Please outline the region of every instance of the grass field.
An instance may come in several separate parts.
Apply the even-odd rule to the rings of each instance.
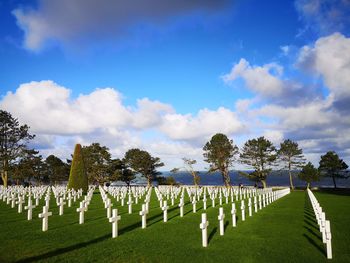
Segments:
[[[207,213],[210,224],[208,229],[209,243],[207,248],[201,247],[201,232],[199,226],[202,209],[202,202],[197,204],[198,210],[196,214],[192,214],[192,205],[187,202],[185,208],[185,216],[180,218],[177,204],[168,211],[168,222],[164,224],[161,210],[153,192],[147,223],[147,229],[141,229],[141,219],[138,213],[142,204],[132,206],[134,213],[130,215],[127,212],[127,206],[121,207],[117,203],[121,218],[119,225],[119,236],[115,239],[111,239],[111,225],[107,219],[100,194],[95,192],[85,217],[85,224],[78,225],[77,203],[71,208],[65,207],[64,216],[58,216],[58,209],[52,197],[50,210],[54,215],[49,218],[49,231],[41,232],[41,220],[37,218],[42,207],[34,209],[32,221],[26,221],[26,213],[18,214],[16,209],[12,209],[4,203],[0,201],[0,262],[34,262],[38,261],[61,262],[327,262],[326,255],[307,194],[303,191],[295,191],[271,204],[251,217],[242,222],[238,211],[238,220],[236,229],[231,226],[230,205],[224,205],[226,223],[225,235],[220,237],[218,229],[218,206],[208,208]],[[327,218],[331,220],[333,251],[333,262],[350,262],[350,191],[340,191],[336,192],[315,192],[316,197],[324,208]],[[235,207],[240,208],[238,202]]]

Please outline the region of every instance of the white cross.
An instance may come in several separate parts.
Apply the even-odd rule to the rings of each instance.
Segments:
[[[258,197],[254,196],[254,209],[256,214],[258,211],[257,202],[257,198]]]
[[[22,209],[24,201],[21,195],[19,195],[18,200],[16,203],[18,204],[18,213],[22,213]]]
[[[236,210],[235,203],[232,203],[232,207],[231,211],[232,217],[232,226],[235,227],[236,227]]]
[[[248,206],[249,216],[252,216],[252,205],[251,198],[249,198],[248,201]]]
[[[203,247],[207,247],[208,243],[207,230],[208,225],[209,227],[209,222],[207,221],[207,217],[206,213],[202,213],[202,216],[200,225],[199,226],[201,230],[202,228],[202,245]]]
[[[220,231],[220,235],[224,235],[224,221],[225,215],[222,207],[220,207],[219,210],[219,216],[218,216]]]
[[[129,194],[129,199],[127,203],[128,205],[128,213],[131,214],[132,214],[132,206],[133,202],[131,197]]]
[[[85,202],[83,201],[81,202],[80,203],[80,207],[76,209],[78,210],[75,211],[79,212],[79,224],[83,224],[84,222],[84,212],[87,210],[85,206]]]
[[[112,217],[109,218],[109,222],[112,223],[112,238],[114,238],[118,236],[118,221],[122,219],[121,218],[118,214],[118,210],[117,209],[113,209],[112,213]]]
[[[50,196],[48,194],[45,198],[45,206],[49,208],[50,202],[49,204],[50,200]]]
[[[72,199],[71,192],[69,192],[68,195],[67,200],[68,198],[68,207],[71,207],[71,203]]]
[[[241,200],[241,207],[242,217],[242,221],[245,221],[245,207],[244,200]]]
[[[64,201],[62,197],[61,197],[59,202],[57,204],[59,207],[59,214],[60,216],[63,215],[64,207],[64,205],[67,203],[65,202]]]
[[[108,197],[105,204],[105,208],[107,209],[107,218],[110,218],[111,216],[111,209],[113,205],[111,202],[111,201]]]
[[[215,198],[214,193],[211,198],[212,200],[212,207],[215,207]]]
[[[184,208],[184,199],[182,198],[181,197],[179,205],[180,209],[180,217],[183,217],[184,213],[183,206]]]
[[[332,249],[331,240],[331,236],[330,221],[328,220],[326,220],[325,225],[326,241],[327,257],[328,259],[332,259]]]
[[[203,209],[206,210],[207,208],[207,202],[206,197],[204,194],[203,201]]]
[[[39,218],[42,218],[42,231],[47,231],[48,229],[48,217],[52,215],[52,212],[48,212],[48,208],[49,209],[47,206],[43,206],[43,212],[38,215]]]
[[[167,202],[166,199],[163,203],[162,209],[163,211],[163,221],[166,222],[167,222],[167,211],[169,207],[167,206]]]
[[[193,213],[196,213],[196,200],[194,197],[192,202],[193,208]]]
[[[11,199],[11,208],[14,208],[15,206],[16,198],[14,194],[12,194]]]
[[[139,213],[140,216],[141,214],[142,220],[142,229],[146,228],[146,217],[147,213],[146,206],[145,204],[142,204],[142,209]]]
[[[263,209],[262,208],[262,203],[261,196],[260,194],[258,198],[259,200],[259,210]]]
[[[32,220],[32,210],[37,206],[33,206],[32,204],[32,200],[30,196],[28,199],[28,205],[24,207],[27,211],[28,209],[27,216],[27,220]]]

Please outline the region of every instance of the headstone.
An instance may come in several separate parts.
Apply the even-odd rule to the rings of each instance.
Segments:
[[[83,224],[84,222],[84,214],[87,209],[86,210],[85,202],[83,201],[81,202],[80,203],[80,207],[76,209],[78,210],[75,211],[79,212],[79,224]]]
[[[167,201],[165,201],[167,200],[163,201],[163,207],[162,205],[163,215],[163,221],[166,222],[167,222],[167,211],[169,207],[167,205]]]
[[[19,195],[17,203],[18,205],[18,213],[22,213],[22,210],[24,201],[22,196],[20,195]]]
[[[257,202],[257,198],[258,197],[254,196],[254,209],[256,214],[258,211]]]
[[[248,209],[249,215],[251,218],[252,214],[252,205],[251,198],[249,198],[248,201]]]
[[[128,205],[128,214],[132,214],[132,205],[133,203],[131,195],[129,195],[129,198],[127,203]]]
[[[60,217],[62,214],[63,216],[64,206],[66,203],[66,201],[65,203],[63,199],[61,196],[59,203],[57,204],[59,207],[59,213]]]
[[[107,209],[107,218],[110,218],[111,216],[111,209],[113,205],[111,202],[111,201],[108,197],[105,204],[105,208]]]
[[[179,205],[180,209],[180,217],[183,217],[184,213],[184,208],[183,210],[184,206],[184,199],[182,198],[181,197]]]
[[[142,229],[146,228],[146,214],[147,216],[146,204],[142,204],[142,210],[139,212],[139,216],[140,214],[142,218]]]
[[[48,207],[46,206],[43,207],[43,212],[38,215],[39,218],[42,218],[42,231],[47,231],[48,229],[48,217],[52,215],[52,212],[48,212]]]
[[[196,205],[197,201],[196,198],[193,198],[192,204],[193,206],[193,213],[196,213]]]
[[[328,259],[332,259],[332,249],[331,240],[331,236],[330,221],[328,220],[326,220],[325,223],[326,242],[327,257]]]
[[[112,238],[114,238],[118,236],[118,221],[122,218],[118,215],[118,211],[117,209],[113,209],[112,213],[112,217],[109,218],[109,222],[112,223]]]
[[[241,200],[241,209],[242,217],[242,221],[245,221],[245,207],[244,200]]]
[[[32,210],[37,206],[33,206],[32,204],[32,200],[30,196],[28,199],[28,205],[26,206],[25,207],[26,210],[28,210],[27,215],[27,220],[32,220]]]
[[[202,229],[202,245],[203,247],[207,247],[208,243],[207,227],[209,226],[209,222],[207,221],[207,217],[206,213],[202,213],[202,217],[201,220],[202,218],[200,225],[200,229]]]
[[[220,235],[224,235],[224,221],[225,215],[222,207],[220,207],[219,210],[219,214],[218,219],[219,221]]]
[[[207,208],[207,202],[206,195],[204,195],[203,200],[203,209],[206,210]]]
[[[232,203],[231,216],[232,214],[232,226],[235,227],[236,227],[236,210],[235,203]]]

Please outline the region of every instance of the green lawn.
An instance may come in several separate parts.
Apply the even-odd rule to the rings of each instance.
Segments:
[[[209,198],[207,213],[210,224],[208,229],[209,243],[207,248],[201,247],[201,232],[199,225],[202,211],[202,202],[197,204],[198,210],[196,214],[192,214],[192,205],[187,202],[184,217],[180,218],[177,204],[168,211],[168,222],[164,223],[161,209],[153,191],[146,229],[141,229],[141,219],[138,213],[142,204],[134,206],[134,212],[131,216],[127,212],[127,206],[122,207],[118,206],[122,219],[119,223],[119,236],[115,239],[111,239],[111,225],[107,219],[100,194],[95,192],[83,225],[78,224],[77,202],[73,208],[65,208],[65,214],[58,217],[58,209],[52,197],[51,210],[54,214],[49,220],[49,231],[41,232],[41,221],[38,217],[39,209],[34,210],[32,221],[26,221],[26,213],[18,214],[16,210],[0,201],[0,262],[30,262],[39,261],[62,262],[248,262],[323,262],[328,261],[307,195],[304,191],[296,191],[282,198],[242,222],[238,212],[238,220],[236,229],[231,226],[230,204],[224,206],[226,217],[226,228],[224,237],[219,235],[217,215],[218,215],[218,206],[213,209]],[[350,199],[349,192],[345,195],[322,192],[314,192],[326,213],[327,218],[331,220],[333,243],[333,262],[350,262]],[[240,204],[236,202],[236,207],[239,208]]]

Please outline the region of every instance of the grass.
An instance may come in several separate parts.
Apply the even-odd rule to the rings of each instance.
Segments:
[[[153,191],[146,229],[141,229],[141,219],[137,212],[141,209],[141,204],[133,206],[133,214],[128,215],[126,204],[123,208],[113,200],[114,208],[117,205],[121,218],[119,222],[119,237],[111,239],[111,225],[107,219],[100,194],[95,192],[85,217],[85,224],[78,225],[77,203],[71,208],[65,207],[64,216],[58,216],[58,209],[52,198],[50,211],[54,214],[49,220],[49,231],[41,232],[41,220],[37,217],[42,207],[34,209],[32,221],[26,221],[26,213],[18,214],[16,210],[0,201],[0,262],[163,262],[327,262],[325,251],[307,194],[303,191],[296,191],[278,200],[242,222],[240,213],[238,213],[237,227],[233,228],[231,224],[230,205],[224,205],[226,226],[224,237],[219,235],[217,215],[219,206],[211,207],[211,199],[207,201],[208,207],[207,214],[210,224],[208,229],[209,243],[207,248],[201,247],[201,231],[199,227],[202,210],[202,202],[197,204],[197,214],[192,214],[192,206],[187,200],[185,208],[185,217],[179,218],[178,202],[168,210],[168,222],[164,224],[162,212]],[[314,192],[331,223],[333,243],[333,262],[349,262],[350,250],[350,219],[350,192]],[[240,208],[240,203],[236,203],[236,207]]]

